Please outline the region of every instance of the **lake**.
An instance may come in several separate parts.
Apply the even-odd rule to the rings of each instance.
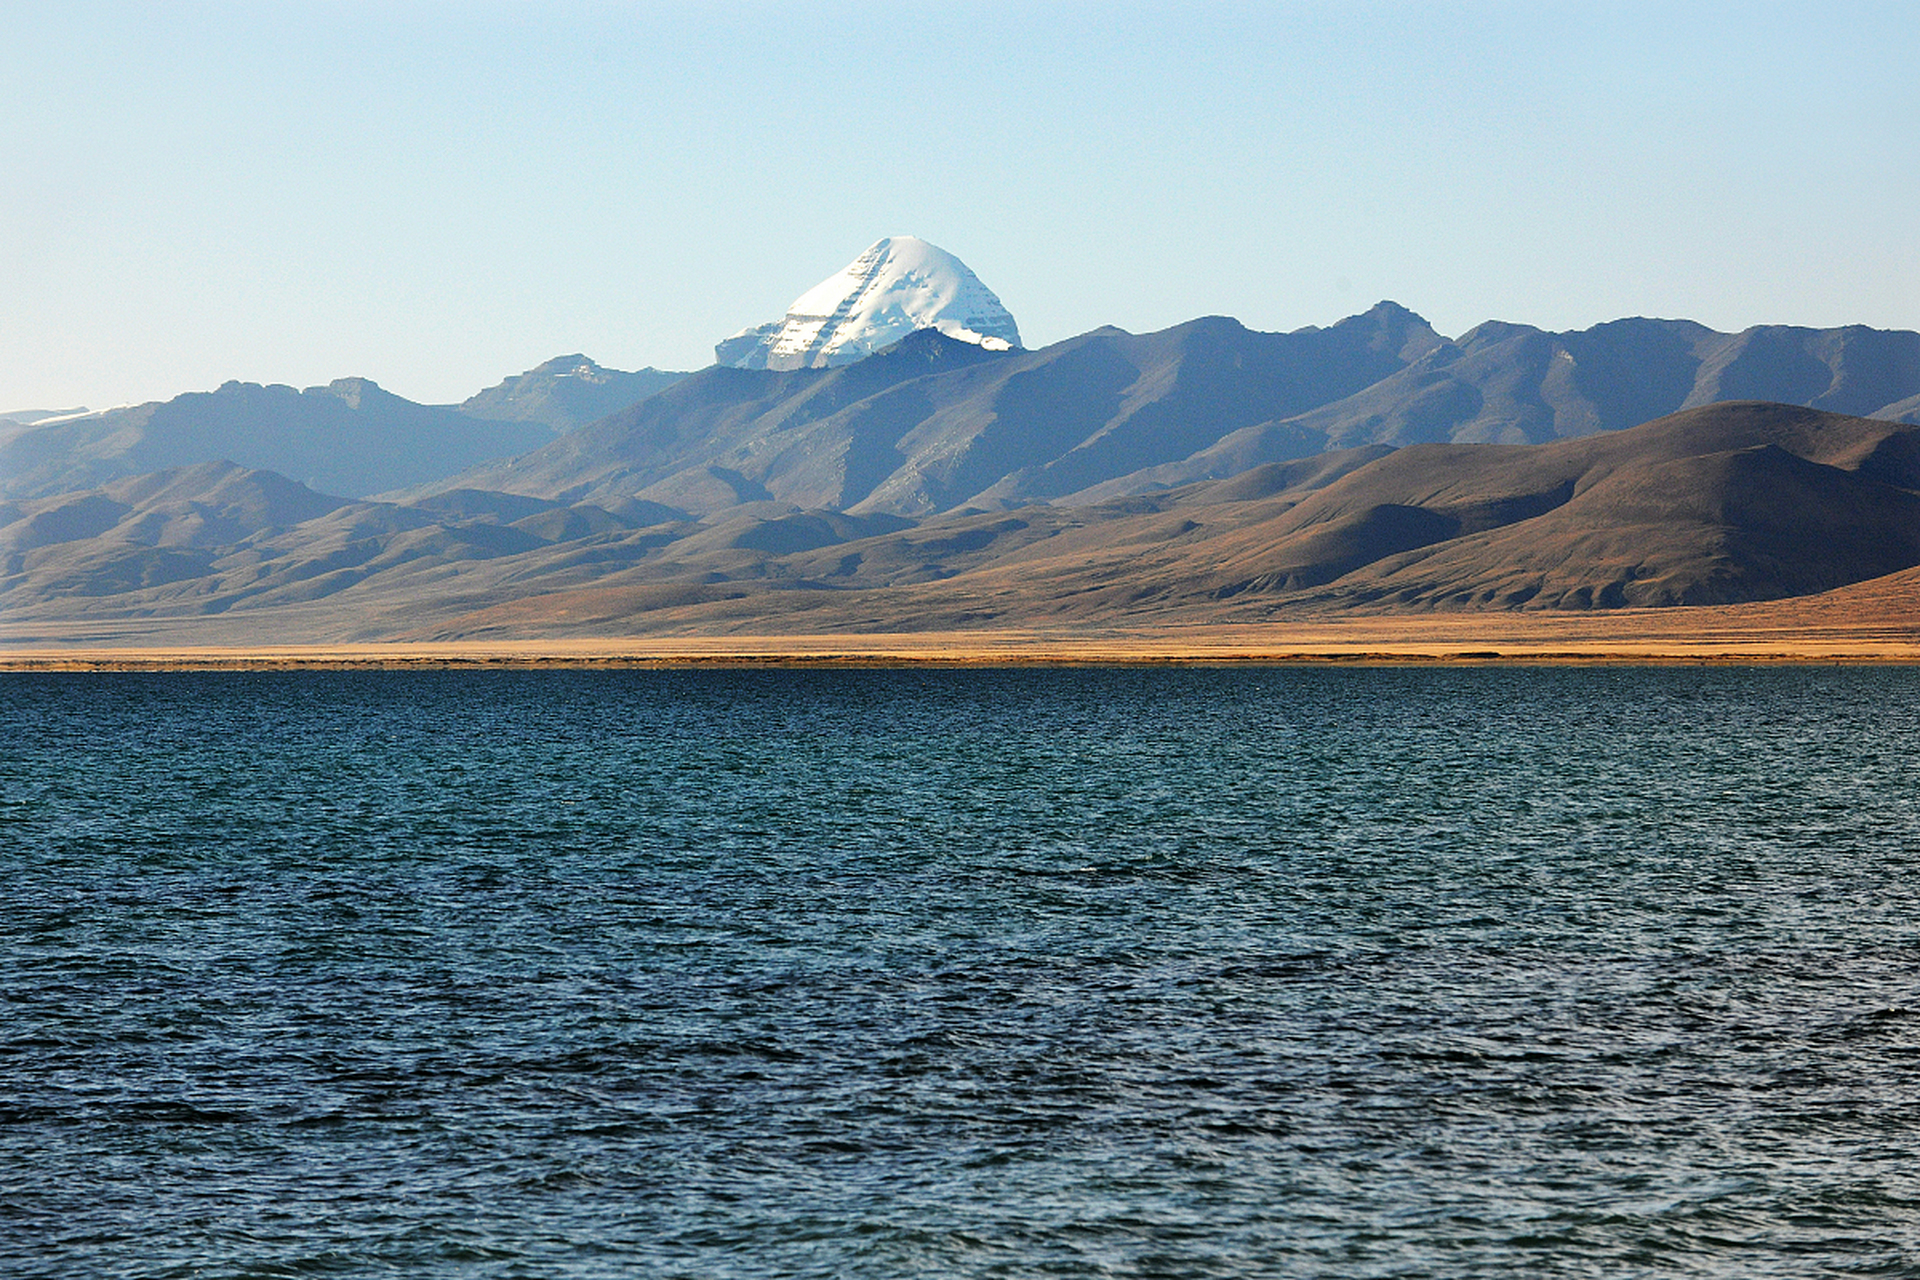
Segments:
[[[1119,668],[1115,669],[0,675],[0,1271],[10,1276],[181,1277],[1779,1276],[1920,1274],[1920,671],[1898,668]]]

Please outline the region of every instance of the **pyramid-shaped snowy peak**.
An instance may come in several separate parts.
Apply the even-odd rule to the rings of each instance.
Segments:
[[[999,351],[1021,345],[1014,318],[963,262],[938,247],[911,236],[880,239],[848,266],[797,298],[784,319],[745,330],[716,345],[716,363],[744,368],[789,369],[846,365],[893,344],[918,329],[934,328],[949,336]]]

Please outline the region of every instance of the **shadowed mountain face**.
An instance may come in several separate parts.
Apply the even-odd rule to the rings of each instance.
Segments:
[[[1757,402],[1694,409],[1630,430],[1534,447],[1421,446],[1400,450],[1322,490],[1262,530],[1267,545],[1250,558],[1222,561],[1227,577],[1240,567],[1261,571],[1223,585],[1227,592],[1309,593],[1350,604],[1389,603],[1396,607],[1492,606],[1566,608],[1728,603],[1818,592],[1920,563],[1920,433],[1888,423]]]
[[[1768,600],[1826,591],[1920,566],[1920,427],[1746,401],[1691,409],[1632,429],[1533,446],[1465,445],[1374,446],[1261,465],[1228,478],[1094,504],[960,512],[915,521],[892,513],[856,515],[760,499],[696,520],[662,507],[617,506],[462,489],[399,504],[325,498],[278,476],[223,465],[174,470],[81,493],[0,505],[0,639],[165,637],[178,642],[609,635],[705,630],[857,630],[1254,621],[1312,614],[1462,609],[1585,610]]]

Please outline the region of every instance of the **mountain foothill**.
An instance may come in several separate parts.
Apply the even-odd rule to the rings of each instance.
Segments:
[[[1387,302],[1325,328],[1266,334],[1218,316],[1139,336],[1106,327],[1031,351],[929,326],[849,363],[620,373],[578,355],[559,357],[453,405],[417,405],[358,378],[304,390],[242,383],[105,413],[41,411],[0,417],[0,638],[9,643],[223,643],[1159,624],[1446,610],[1614,610],[1779,600],[1848,588],[1920,567],[1920,333],[1769,326],[1727,335],[1687,321],[1626,319],[1567,334],[1494,321],[1448,339],[1411,311]]]

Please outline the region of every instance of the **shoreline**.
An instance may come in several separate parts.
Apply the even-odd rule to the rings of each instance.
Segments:
[[[1087,636],[1010,632],[620,637],[545,640],[269,645],[40,645],[0,648],[0,673],[263,672],[290,671],[491,671],[695,669],[1028,668],[1201,666],[1445,666],[1920,665],[1920,640],[1864,628],[1853,634],[1701,634],[1523,635],[1506,626],[1475,635],[1465,627],[1245,627]]]

